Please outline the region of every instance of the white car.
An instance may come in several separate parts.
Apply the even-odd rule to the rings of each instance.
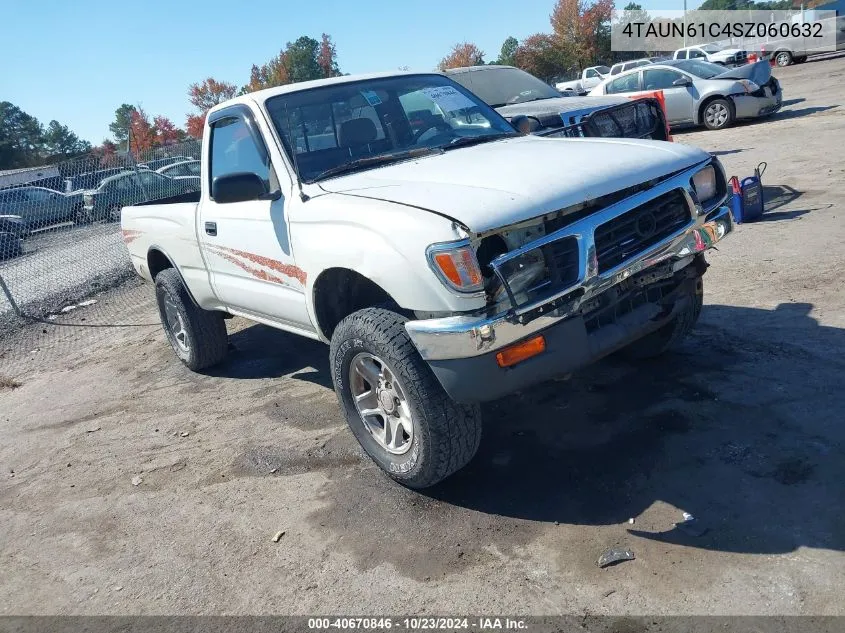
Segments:
[[[652,58],[643,58],[617,63],[613,65],[605,79],[609,77],[614,76],[637,67],[653,63]]]
[[[470,462],[479,445],[482,430],[479,404],[567,373],[620,349],[639,359],[663,353],[690,331],[702,307],[704,251],[732,230],[725,176],[718,159],[690,145],[627,139],[561,139],[522,135],[478,97],[442,74],[384,73],[297,83],[240,96],[212,108],[206,119],[201,160],[202,190],[195,201],[123,208],[121,229],[137,274],[154,283],[162,325],[175,355],[192,371],[222,362],[228,350],[225,318],[236,315],[329,344],[329,366],[337,397],[353,434],[377,465],[400,483],[417,488],[431,486]],[[453,126],[449,121],[462,116],[485,119],[489,126]]]
[[[723,48],[716,44],[710,44],[686,47],[676,50],[673,55],[673,59],[679,60],[684,59],[698,59],[726,66],[739,66],[747,63],[748,59],[747,51],[735,48]]]
[[[577,95],[584,95],[601,82],[611,70],[606,66],[596,66],[594,67],[589,67],[583,70],[579,78],[571,81],[557,82],[554,88],[563,93],[571,93]]]

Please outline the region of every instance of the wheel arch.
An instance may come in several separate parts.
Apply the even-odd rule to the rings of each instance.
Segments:
[[[703,124],[704,118],[704,113],[707,106],[714,100],[721,99],[728,102],[733,112],[732,113],[735,119],[735,114],[736,110],[735,105],[732,99],[729,95],[723,95],[718,93],[709,95],[702,101],[697,110],[695,123],[699,125]]]
[[[346,316],[364,308],[389,305],[397,311],[401,311],[397,302],[383,287],[368,277],[352,269],[341,267],[331,267],[322,271],[311,286],[311,296],[315,321],[318,333],[329,342],[336,327]]]
[[[154,282],[157,275],[164,270],[173,268],[176,271],[188,296],[195,306],[199,307],[199,304],[193,295],[180,270],[174,263],[172,258],[160,246],[153,244],[148,248],[146,261],[150,277]]]

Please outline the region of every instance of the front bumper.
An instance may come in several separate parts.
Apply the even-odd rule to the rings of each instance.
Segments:
[[[681,282],[666,296],[657,301],[647,302],[648,290],[643,290],[626,301],[639,304],[636,308],[606,323],[601,323],[602,319],[580,316],[565,319],[543,330],[546,351],[507,369],[499,368],[495,351],[468,358],[430,360],[428,364],[451,399],[463,403],[473,403],[494,400],[539,383],[570,373],[618,350],[667,324],[679,314],[691,308],[691,298],[696,291],[697,276],[693,275]]]
[[[780,110],[782,106],[782,91],[778,90],[776,94],[769,96],[737,95],[733,95],[733,101],[735,105],[736,118],[740,119],[761,117],[771,114]]]
[[[696,255],[705,251],[734,229],[730,209],[722,204],[704,215],[690,190],[681,183],[689,182],[690,170],[652,188],[567,226],[546,239],[558,239],[562,236],[577,236],[581,252],[578,284],[537,304],[495,315],[464,315],[406,322],[406,330],[423,359],[427,361],[452,397],[460,401],[472,401],[484,393],[503,395],[502,390],[483,389],[479,391],[467,384],[481,379],[489,383],[496,376],[514,376],[519,366],[505,370],[498,367],[494,352],[541,332],[561,342],[553,345],[547,340],[547,351],[524,364],[538,365],[534,361],[566,352],[568,361],[560,363],[551,362],[548,368],[565,373],[586,364],[623,344],[642,336],[666,321],[655,322],[652,314],[643,320],[632,313],[626,320],[634,328],[621,326],[625,331],[614,335],[618,340],[594,345],[576,333],[583,328],[582,309],[603,292],[629,279],[640,279],[659,269],[671,275],[690,265]],[[665,239],[610,270],[600,273],[596,264],[594,230],[603,223],[674,188],[681,188],[688,199],[692,217],[688,224]],[[511,391],[520,388],[520,380],[510,380]],[[571,336],[574,343],[564,343]],[[530,382],[540,382],[535,376]]]

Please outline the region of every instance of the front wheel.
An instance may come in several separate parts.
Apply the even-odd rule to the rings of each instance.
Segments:
[[[405,486],[420,489],[434,485],[466,465],[476,453],[480,442],[482,426],[479,405],[458,405],[449,398],[410,340],[404,326],[406,319],[394,311],[378,308],[366,308],[346,317],[337,327],[331,339],[330,359],[335,390],[351,430],[364,450],[383,471]]]
[[[781,51],[776,54],[775,58],[775,62],[777,66],[781,67],[790,66],[793,62],[793,58],[792,54],[788,51]]]
[[[734,117],[734,112],[732,104],[727,99],[719,98],[711,101],[706,105],[703,114],[703,122],[707,128],[713,130],[724,129],[732,124]]]
[[[161,321],[168,341],[179,359],[191,370],[198,371],[219,363],[225,358],[228,348],[227,331],[222,313],[203,310],[194,303],[183,284],[179,273],[173,268],[162,270],[155,278],[156,297]]]

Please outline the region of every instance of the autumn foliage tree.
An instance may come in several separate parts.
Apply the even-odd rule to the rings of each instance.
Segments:
[[[196,114],[187,114],[186,129],[189,135],[196,138],[201,138],[206,114],[213,107],[226,100],[233,98],[238,92],[238,88],[233,84],[208,77],[204,81],[190,85],[188,91],[189,102],[200,112]]]
[[[454,45],[450,53],[440,61],[438,66],[440,70],[444,70],[454,68],[481,65],[485,63],[483,59],[484,53],[474,43],[468,42],[462,42]]]
[[[324,78],[334,77],[340,75],[336,53],[336,48],[329,35],[323,32],[317,55],[317,62]]]
[[[558,48],[561,55],[567,58],[579,70],[610,58],[610,22],[614,5],[613,0],[596,0],[591,5],[584,0],[557,0],[550,17],[555,44]]]
[[[154,127],[144,109],[137,105],[131,112],[130,116],[129,135],[130,150],[136,159],[156,146],[156,135]]]
[[[184,140],[184,132],[180,129],[168,118],[164,116],[156,116],[153,120],[153,128],[156,140],[156,145],[161,146],[173,144]]]
[[[518,47],[514,54],[515,64],[520,68],[546,81],[550,81],[564,71],[571,63],[571,58],[559,44],[553,36],[548,34],[539,33],[526,38]]]

